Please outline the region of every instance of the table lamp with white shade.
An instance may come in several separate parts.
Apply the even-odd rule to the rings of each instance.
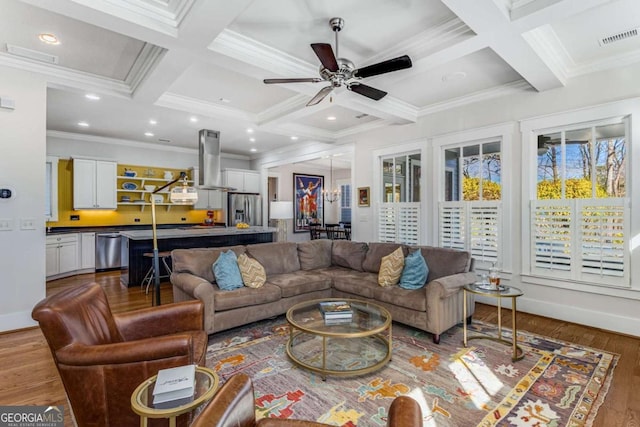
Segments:
[[[289,201],[272,201],[270,204],[270,219],[277,220],[278,226],[278,237],[277,241],[287,241],[287,220],[292,219],[293,217],[293,202]]]

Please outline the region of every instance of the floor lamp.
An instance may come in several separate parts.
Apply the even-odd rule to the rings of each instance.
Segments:
[[[170,201],[175,204],[184,205],[192,205],[196,203],[198,199],[198,194],[196,188],[188,186],[187,173],[181,172],[179,177],[173,180],[161,187],[154,190],[151,195],[152,224],[153,246],[153,262],[154,276],[155,306],[161,305],[160,288],[160,277],[156,219],[156,204],[154,194],[155,194],[181,180],[183,185],[174,187],[170,193]]]
[[[272,201],[270,204],[270,218],[276,220],[278,224],[278,241],[287,241],[287,220],[293,218],[293,202],[289,201]]]

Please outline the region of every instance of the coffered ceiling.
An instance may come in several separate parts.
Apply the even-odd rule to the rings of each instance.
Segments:
[[[196,148],[199,128],[221,130],[223,152],[253,157],[294,144],[312,141],[331,142],[377,127],[415,122],[424,115],[508,93],[552,90],[566,85],[577,76],[640,62],[640,0],[285,0],[0,0],[0,64],[44,74],[48,80],[47,128],[52,131]],[[335,37],[328,23],[332,17],[342,17],[346,23],[339,35],[339,56],[351,60],[357,68],[406,54],[412,59],[413,68],[363,79],[363,83],[389,93],[378,102],[339,87],[319,104],[308,108],[305,104],[329,82],[267,85],[261,81],[266,78],[319,77],[319,61],[309,44],[330,42],[335,50]],[[60,44],[45,44],[37,38],[42,32],[56,35]],[[87,92],[101,96],[99,100],[86,99]]]

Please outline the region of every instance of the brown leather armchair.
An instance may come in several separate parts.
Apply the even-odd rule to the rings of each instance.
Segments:
[[[196,301],[154,307],[112,315],[104,290],[96,282],[61,291],[39,302],[32,311],[32,318],[38,321],[51,350],[77,422],[78,426],[139,426],[140,418],[131,409],[131,394],[138,385],[162,369],[189,364],[204,364],[208,337],[204,331],[202,302]]]
[[[240,373],[232,376],[221,388],[214,397],[200,413],[190,427],[325,427],[329,425],[311,421],[286,419],[266,418],[256,421],[255,416],[255,405],[253,383],[248,375]],[[387,427],[419,427],[423,425],[420,405],[413,399],[405,395],[395,398],[390,407]]]

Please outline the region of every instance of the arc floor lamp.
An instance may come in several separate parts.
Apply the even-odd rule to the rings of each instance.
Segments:
[[[182,205],[192,205],[196,203],[198,199],[198,195],[197,190],[193,187],[189,186],[186,172],[181,172],[179,177],[156,189],[152,192],[151,199],[152,221],[153,251],[154,284],[155,298],[155,305],[161,305],[160,288],[160,274],[157,235],[156,210],[155,197],[152,196],[181,180],[183,185],[174,187],[170,192],[170,201],[175,204]]]

